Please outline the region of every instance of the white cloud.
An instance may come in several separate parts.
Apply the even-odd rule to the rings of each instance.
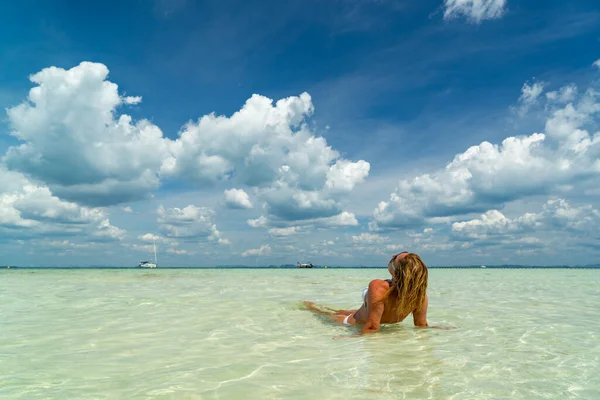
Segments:
[[[134,212],[133,211],[133,209],[131,207],[127,206],[121,208],[123,212],[130,213]]]
[[[478,239],[492,235],[515,233],[533,230],[539,223],[537,214],[526,214],[521,217],[514,219],[510,219],[506,217],[499,210],[490,210],[480,216],[480,218],[462,222],[456,222],[452,224],[452,231],[455,236],[467,239]]]
[[[105,213],[98,209],[82,207],[74,203],[61,200],[51,194],[50,190],[46,187],[40,187],[31,184],[23,186],[21,195],[13,202],[13,207],[20,212],[22,218],[40,221],[49,221],[67,224],[85,224],[96,221],[100,221]]]
[[[506,8],[507,0],[444,0],[444,5],[445,9],[444,14],[444,19],[450,19],[462,16],[466,17],[471,22],[476,23],[480,23],[484,20],[501,18],[505,14]]]
[[[206,239],[217,242],[221,244],[229,244],[228,240],[222,238],[214,221],[214,212],[211,208],[205,207],[198,207],[193,205],[189,205],[183,208],[171,208],[165,209],[162,205],[157,209],[159,228],[167,238],[198,239]]]
[[[251,219],[247,220],[248,225],[254,228],[268,228],[272,227],[279,228],[286,228],[292,226],[308,228],[339,227],[356,226],[359,224],[354,214],[349,212],[344,211],[336,215],[329,217],[325,217],[301,220],[292,222],[295,225],[289,225],[290,221],[282,219],[270,219],[263,216],[256,219]]]
[[[62,248],[78,249],[79,248],[88,248],[90,247],[89,243],[75,243],[65,239],[66,240],[60,240],[42,241],[41,244],[45,246],[55,247]]]
[[[486,142],[470,147],[466,152],[459,154],[443,169],[408,180],[402,180],[387,201],[381,201],[374,211],[371,229],[376,230],[401,227],[420,226],[427,222],[442,222],[447,217],[455,218],[461,215],[497,208],[511,201],[534,195],[558,193],[565,190],[575,191],[579,188],[591,187],[600,174],[600,133],[590,134],[585,128],[594,126],[596,114],[600,112],[597,92],[589,90],[575,102],[552,111],[546,122],[545,133],[535,133],[528,136],[508,137],[499,145]]]
[[[134,125],[128,115],[115,116],[116,110],[122,104],[135,102],[135,98],[130,97],[124,98],[119,95],[117,85],[106,80],[109,71],[103,64],[84,62],[68,70],[55,67],[46,68],[30,77],[31,81],[38,85],[30,90],[28,100],[20,105],[7,110],[9,122],[13,130],[11,134],[21,141],[21,145],[9,148],[5,157],[5,164],[11,169],[20,171],[47,184],[52,192],[58,197],[88,205],[108,205],[143,198],[159,184],[157,172],[168,153],[168,140],[164,139],[159,128],[144,119]]]
[[[337,257],[341,255],[337,252],[336,251],[324,248],[325,249],[315,249],[310,252],[314,255],[318,255],[328,257]]]
[[[326,187],[334,191],[348,192],[352,190],[356,184],[362,182],[368,176],[370,168],[370,164],[362,160],[354,163],[346,160],[341,160],[332,165],[327,174],[327,180],[325,184]]]
[[[358,252],[364,254],[375,255],[383,257],[387,257],[389,255],[388,254],[385,250],[385,246],[383,246],[379,244],[375,245],[357,245],[353,246],[353,250],[354,252]]]
[[[182,249],[180,249],[168,248],[166,251],[168,253],[179,255],[187,255],[191,253],[186,250]]]
[[[115,226],[111,225],[109,219],[104,219],[97,227],[95,232],[93,232],[93,236],[109,241],[116,240],[121,240],[124,238],[126,231]]]
[[[128,97],[123,97],[122,100],[124,104],[132,105],[139,104],[142,102],[142,97],[140,96],[126,96]]]
[[[267,210],[269,214],[278,219],[293,221],[298,221],[310,219],[331,217],[338,214],[342,211],[340,203],[331,197],[324,196],[322,192],[299,190],[289,186],[287,183],[279,183],[274,186],[263,190],[261,197],[267,202]]]
[[[177,239],[164,237],[150,233],[148,233],[138,236],[138,239],[143,242],[148,243],[163,243],[167,244],[171,246],[178,246],[178,241],[176,240]]]
[[[517,114],[522,117],[528,112],[531,107],[537,103],[539,98],[543,92],[544,87],[546,83],[540,82],[536,82],[531,85],[529,83],[525,83],[522,87],[520,96],[518,100],[519,105],[516,109]],[[553,95],[549,96],[552,97]]]
[[[266,217],[262,216],[258,217],[260,218],[255,219],[251,219],[247,220],[248,225],[254,228],[264,228],[268,226],[268,221]]]
[[[452,233],[455,238],[462,240],[489,240],[493,237],[500,237],[519,238],[520,243],[530,244],[540,242],[539,238],[531,237],[520,237],[520,235],[538,233],[548,231],[567,231],[584,233],[592,236],[600,233],[600,212],[589,205],[574,207],[567,201],[561,198],[549,200],[545,203],[540,213],[527,213],[515,218],[509,218],[497,210],[490,210],[483,214],[479,218],[461,222],[452,223]]]
[[[151,233],[146,233],[146,234],[139,236],[138,239],[144,242],[150,242],[150,243],[159,241],[163,240],[163,238],[157,235],[155,235]]]
[[[593,64],[593,66],[594,66],[600,69],[600,59],[596,60]]]
[[[388,237],[384,237],[378,234],[374,234],[364,232],[357,236],[352,236],[352,240],[354,244],[360,244],[358,245],[369,244],[382,243],[390,239]]]
[[[577,86],[574,84],[571,84],[564,86],[557,91],[554,91],[546,93],[546,97],[549,101],[559,103],[567,103],[572,101],[576,98],[577,94]]]
[[[229,189],[224,191],[225,201],[226,206],[233,209],[249,209],[253,207],[248,195],[243,189],[238,189],[232,188],[234,189]]]
[[[403,251],[404,247],[403,245],[395,244],[385,245],[386,250],[391,251]]]
[[[278,100],[274,105],[272,100],[260,95],[253,95],[240,110],[229,117],[212,114],[203,116],[197,122],[186,125],[179,137],[172,145],[172,156],[165,163],[161,171],[163,176],[180,177],[201,185],[219,181],[229,181],[234,184],[251,187],[260,200],[265,202],[268,214],[287,221],[292,221],[335,216],[341,212],[340,196],[351,190],[368,175],[370,165],[364,161],[352,162],[341,158],[339,153],[330,146],[323,137],[317,137],[305,121],[315,111],[310,95],[304,93],[299,96],[294,96]]]
[[[292,227],[278,228],[272,228],[267,232],[273,236],[281,237],[285,237],[293,235],[299,233],[299,227],[295,226],[290,226]]]
[[[256,249],[250,249],[243,252],[242,255],[243,257],[254,256],[267,256],[271,255],[271,249],[270,245],[266,244],[267,245],[261,245],[260,248]]]
[[[335,215],[331,217],[321,218],[306,221],[310,224],[313,224],[317,226],[326,227],[333,227],[340,226],[338,227],[351,226],[356,226],[359,224],[354,214],[350,212],[343,211],[339,214]]]
[[[144,245],[132,244],[128,247],[130,247],[135,250],[138,251],[146,253],[152,253],[153,255],[154,247],[154,246],[150,244]]]
[[[249,99],[241,110],[235,113],[229,118],[212,114],[203,116],[197,123],[188,123],[173,147],[173,157],[163,171],[169,174],[182,175],[193,181],[200,183],[215,181],[229,178],[233,173],[236,165],[241,172],[240,181],[254,185],[273,181],[279,167],[283,145],[289,145],[293,148],[301,144],[302,139],[308,139],[311,135],[293,135],[292,128],[297,127],[302,123],[304,116],[312,114],[313,108],[309,94],[304,94],[299,97],[292,97],[278,101],[274,108],[270,99],[259,95],[254,95]]]
[[[106,213],[102,209],[85,207],[72,202],[62,200],[53,195],[48,187],[35,185],[20,173],[8,171],[0,165],[0,229],[12,229],[14,234],[32,237],[49,234],[58,235],[77,235],[89,240],[108,239],[106,238],[121,239],[126,232],[109,224]],[[19,229],[18,233],[14,229]]]
[[[12,133],[23,144],[9,148],[4,159],[7,166],[43,183],[59,198],[91,206],[106,206],[146,198],[166,179],[185,179],[197,185],[205,185],[220,181],[251,188],[259,201],[266,203],[266,213],[286,221],[331,217],[341,214],[343,196],[368,176],[370,164],[363,160],[353,162],[345,159],[321,137],[317,136],[306,120],[315,112],[310,95],[305,93],[275,101],[257,94],[248,99],[242,108],[229,117],[209,114],[185,125],[176,141],[165,138],[159,128],[146,120],[135,122],[126,114],[118,115],[119,106],[141,103],[141,97],[120,95],[116,84],[107,80],[109,69],[101,63],[84,62],[68,70],[55,67],[46,68],[29,78],[36,86],[31,89],[27,101],[7,111]],[[226,204],[232,207],[250,208],[252,204],[246,192],[238,188],[225,191]]]

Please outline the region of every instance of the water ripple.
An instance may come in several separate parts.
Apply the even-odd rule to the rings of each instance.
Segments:
[[[362,288],[386,270],[198,270],[184,271],[155,270],[0,271],[0,399],[54,399],[77,398],[110,399],[221,399],[247,398],[286,399],[528,399],[600,399],[600,325],[596,308],[600,301],[600,271],[500,270],[488,271],[430,270],[430,323],[458,326],[456,330],[415,329],[409,320],[397,325],[386,326],[376,335],[334,340],[355,333],[355,328],[331,324],[301,308],[301,301],[310,300],[341,308],[358,307]]]

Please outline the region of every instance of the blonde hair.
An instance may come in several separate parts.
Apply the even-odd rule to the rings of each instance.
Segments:
[[[399,315],[406,316],[412,312],[417,311],[423,303],[426,293],[428,278],[428,270],[426,265],[416,253],[410,253],[400,259],[395,259],[392,263],[394,269],[392,282],[387,295],[394,295],[398,297],[399,301],[397,311]]]

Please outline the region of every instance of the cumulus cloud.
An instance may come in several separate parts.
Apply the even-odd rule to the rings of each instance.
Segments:
[[[266,201],[268,213],[278,219],[294,221],[330,217],[338,214],[342,212],[341,204],[333,198],[328,198],[318,191],[304,191],[295,189],[286,184],[278,184],[273,187],[263,190],[263,197]]]
[[[258,217],[260,218],[252,219],[248,219],[247,221],[248,225],[254,228],[266,228],[268,225],[268,221],[266,217],[262,216]]]
[[[315,218],[292,222],[296,225],[290,225],[290,221],[279,219],[270,219],[263,216],[256,219],[251,219],[247,220],[248,225],[254,228],[288,228],[294,226],[298,229],[303,228],[309,229],[312,228],[332,228],[339,227],[356,226],[359,224],[354,214],[349,212],[344,211],[337,215],[330,217]]]
[[[372,230],[421,226],[427,222],[442,221],[447,217],[455,218],[461,215],[495,209],[511,201],[534,195],[550,194],[566,190],[575,190],[595,185],[600,174],[600,133],[589,133],[589,129],[597,124],[597,115],[600,111],[597,92],[589,89],[574,102],[551,110],[545,125],[545,133],[534,133],[529,136],[508,137],[499,145],[486,142],[470,147],[466,152],[459,154],[441,170],[418,176],[410,180],[402,180],[387,201],[380,202],[374,212],[370,226]]]
[[[351,246],[353,251],[380,256],[387,256],[389,253],[396,246],[385,244],[390,241],[389,237],[367,232],[363,232],[358,235],[351,235]]]
[[[480,216],[480,218],[461,222],[454,222],[452,225],[452,231],[455,237],[469,240],[486,238],[491,235],[501,235],[519,233],[528,231],[531,232],[539,223],[539,215],[528,213],[518,218],[512,219],[505,217],[503,213],[497,210],[490,210]]]
[[[363,181],[369,175],[370,164],[363,160],[356,162],[351,162],[344,159],[333,164],[327,174],[327,179],[325,185],[330,190],[335,191],[348,192],[352,190],[356,184]]]
[[[243,252],[242,255],[243,257],[254,256],[267,256],[271,255],[271,248],[269,244],[265,244],[267,245],[262,245],[257,249],[249,249]]]
[[[159,228],[167,238],[186,239],[204,239],[222,244],[229,244],[228,240],[222,238],[214,221],[214,212],[211,208],[205,207],[198,207],[193,205],[189,205],[183,208],[165,208],[161,205],[157,211]]]
[[[116,84],[108,80],[109,69],[101,63],[83,62],[70,69],[52,67],[43,69],[29,78],[35,86],[30,90],[27,101],[8,110],[8,120],[12,129],[11,134],[22,143],[7,150],[4,160],[9,169],[21,172],[43,183],[59,198],[89,206],[106,206],[147,198],[165,179],[182,179],[200,186],[222,181],[251,188],[259,201],[266,203],[266,213],[288,221],[337,216],[342,212],[344,195],[352,190],[368,176],[370,164],[362,159],[356,162],[345,159],[321,137],[315,134],[307,122],[315,110],[311,97],[306,93],[274,101],[257,93],[248,99],[241,109],[228,117],[211,113],[185,125],[176,141],[165,138],[160,128],[145,119],[135,122],[126,114],[118,114],[121,108],[142,102],[140,96],[121,96]],[[226,206],[242,208],[252,208],[248,194],[239,188],[225,191]]]
[[[29,184],[24,186],[20,195],[13,203],[13,207],[20,212],[22,218],[40,221],[48,221],[65,224],[86,224],[101,220],[104,216],[104,212],[100,210],[86,207],[82,207],[74,203],[61,200],[51,194],[50,190],[46,187],[41,187]]]
[[[459,17],[465,17],[468,21],[478,24],[485,20],[496,19],[500,18],[505,14],[506,8],[507,0],[444,0],[444,19],[451,19]]]
[[[143,242],[150,243],[160,242],[171,243],[174,241],[171,239],[163,237],[151,233],[147,233],[139,236],[137,238]]]
[[[508,218],[501,212],[497,210],[490,210],[475,219],[452,223],[452,234],[454,239],[467,241],[485,241],[493,244],[506,240],[517,240],[521,244],[541,243],[539,239],[531,236],[523,236],[547,231],[576,232],[587,236],[598,237],[600,233],[599,225],[600,221],[600,212],[589,205],[574,207],[565,199],[560,198],[548,200],[543,206],[540,213],[527,213],[514,218]]]
[[[229,117],[212,114],[203,116],[196,122],[187,124],[172,146],[172,156],[165,161],[161,170],[161,176],[186,179],[198,185],[204,185],[220,181],[225,181],[254,188],[259,199],[265,202],[267,214],[289,221],[335,216],[343,212],[339,197],[352,190],[367,177],[371,165],[363,160],[356,162],[346,160],[321,137],[316,136],[305,120],[315,112],[310,95],[303,94],[282,99],[273,104],[273,100],[259,95],[253,95],[240,110]]]
[[[224,191],[225,203],[226,206],[233,209],[249,209],[253,207],[248,194],[242,189],[237,189],[233,188]]]
[[[596,60],[593,64],[593,66],[594,66],[600,69],[600,59]]]
[[[93,232],[93,236],[101,240],[108,241],[122,240],[124,238],[126,231],[115,226],[111,225],[109,219],[104,219],[96,228],[95,232]]]
[[[336,215],[329,217],[318,218],[302,221],[303,225],[313,226],[318,227],[341,227],[356,226],[359,224],[354,213],[344,211]]]
[[[88,240],[105,240],[109,238],[116,240],[123,238],[125,231],[109,224],[106,213],[102,209],[85,207],[72,202],[62,200],[52,194],[48,187],[36,185],[20,173],[8,171],[0,165],[0,229],[20,229],[20,235],[34,236],[44,234],[84,235]]]
[[[106,80],[109,70],[103,64],[84,62],[68,70],[55,67],[46,68],[29,78],[36,86],[30,90],[27,102],[7,110],[12,135],[23,143],[18,146],[9,147],[4,160],[7,167],[44,182],[57,197],[92,206],[117,204],[121,202],[143,198],[160,183],[157,174],[163,160],[167,157],[169,143],[163,137],[160,129],[146,120],[133,124],[131,117],[125,114],[117,116],[117,109],[120,105],[137,103],[139,99],[135,97],[120,97],[116,84]]]

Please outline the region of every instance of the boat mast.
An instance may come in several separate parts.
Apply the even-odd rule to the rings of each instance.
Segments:
[[[157,265],[157,259],[156,246],[155,241],[153,241],[154,252],[155,262],[156,267]]]

